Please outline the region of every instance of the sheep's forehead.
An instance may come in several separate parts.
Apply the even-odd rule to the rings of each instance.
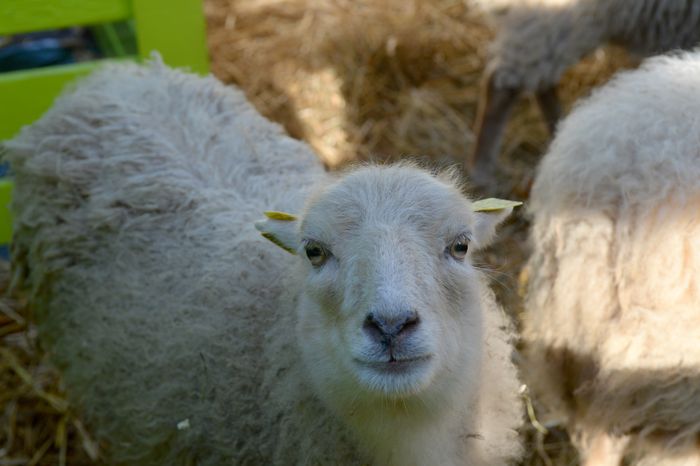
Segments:
[[[316,239],[329,241],[344,236],[361,234],[376,227],[388,227],[403,231],[431,236],[459,233],[474,222],[469,202],[454,185],[415,168],[405,167],[373,167],[356,171],[317,195],[308,206],[302,228],[302,234]]]

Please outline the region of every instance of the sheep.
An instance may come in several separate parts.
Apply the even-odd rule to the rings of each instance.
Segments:
[[[517,431],[522,421],[518,376],[511,360],[512,330],[481,272],[470,264],[471,253],[488,244],[497,225],[513,207],[478,212],[460,190],[455,177],[435,175],[407,163],[394,166],[366,166],[342,175],[327,174],[309,148],[260,116],[237,89],[225,87],[213,78],[198,78],[156,63],[112,65],[80,82],[41,119],[5,145],[15,175],[13,269],[15,287],[26,291],[35,310],[42,340],[63,375],[69,395],[99,439],[108,444],[106,455],[114,464],[219,466],[225,464],[506,465],[521,452]],[[287,252],[267,242],[257,229]],[[267,208],[269,218],[256,223]]]
[[[622,73],[580,105],[563,122],[536,175],[529,206],[533,221],[531,236],[532,254],[527,264],[528,281],[523,332],[525,359],[523,369],[548,418],[565,422],[587,465],[619,466],[624,455],[640,464],[700,465],[700,215],[700,52],[651,58],[635,71]]]
[[[470,155],[465,162],[465,170],[470,171],[474,178],[489,181],[497,167],[496,163],[502,134],[510,112],[518,96],[523,92],[534,93],[549,130],[552,135],[562,112],[556,93],[556,85],[566,69],[605,43],[620,45],[636,56],[644,57],[679,48],[688,49],[700,42],[700,0],[516,0],[474,0],[491,12],[498,12],[498,32],[491,51],[491,57],[487,65],[475,126],[476,139]]]

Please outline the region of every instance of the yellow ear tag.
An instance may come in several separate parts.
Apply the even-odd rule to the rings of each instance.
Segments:
[[[523,203],[518,201],[514,201],[495,198],[488,198],[473,202],[472,207],[474,212],[488,212],[497,211],[509,208],[514,208],[522,205]]]
[[[296,255],[296,251],[290,248],[281,242],[274,234],[267,232],[261,232],[261,236],[262,236],[276,245],[287,252],[293,255]]]
[[[268,218],[273,220],[284,221],[293,221],[298,220],[296,216],[288,213],[276,211],[263,211],[264,215]]]
[[[296,248],[298,241],[295,221],[299,218],[292,214],[276,211],[264,211],[265,219],[254,223],[255,227],[261,234],[265,238],[277,246],[291,254],[296,254]]]

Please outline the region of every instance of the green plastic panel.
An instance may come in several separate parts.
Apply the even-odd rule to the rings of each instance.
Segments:
[[[0,0],[0,35],[6,35],[83,25],[95,24],[122,20],[132,16],[131,0]],[[180,3],[180,0],[173,0],[173,3]]]
[[[12,185],[10,181],[6,179],[0,179],[0,245],[10,243],[12,234],[12,217],[9,209],[9,205],[11,198]]]
[[[122,22],[99,25],[91,28],[91,31],[100,51],[105,57],[109,58],[131,56],[137,56],[138,52],[135,35],[133,20],[123,21]]]
[[[104,61],[96,61],[77,64],[11,72],[0,74],[0,140],[7,139],[15,135],[21,127],[38,119],[51,105],[66,83],[75,78],[87,74]]]
[[[173,67],[185,67],[194,72],[205,74],[209,72],[206,39],[202,1],[198,0],[133,0],[133,9],[139,53],[142,58],[148,58],[153,50],[157,50],[162,55],[164,62]]]
[[[158,51],[169,66],[184,67],[201,74],[209,73],[204,16],[201,0],[0,0],[0,35],[5,35],[84,25],[94,25],[131,19],[135,26],[138,57],[148,58],[153,50]],[[0,74],[0,140],[8,139],[16,135],[20,128],[35,121],[47,110],[69,81],[89,73],[102,64],[101,61],[10,72]],[[12,224],[8,206],[11,197],[12,183],[7,179],[0,179],[0,245],[11,241]],[[121,41],[121,28],[101,29],[101,42],[110,43],[111,54],[118,56],[132,51],[134,46],[128,41]]]

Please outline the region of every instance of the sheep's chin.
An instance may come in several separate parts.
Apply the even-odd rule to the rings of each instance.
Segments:
[[[434,358],[427,356],[405,361],[381,362],[370,362],[358,360],[354,360],[354,368],[357,381],[365,391],[386,397],[399,398],[416,395],[423,391],[431,384],[435,372],[434,365]]]

